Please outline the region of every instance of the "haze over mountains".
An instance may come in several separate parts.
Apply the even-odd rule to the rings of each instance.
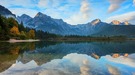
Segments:
[[[130,24],[131,23],[125,22],[120,22],[116,20],[115,20],[108,24],[108,23],[103,22],[99,19],[96,19],[86,24],[84,24],[72,25],[68,24],[61,19],[54,19],[49,16],[44,14],[40,12],[37,13],[34,18],[33,18],[28,15],[24,14],[21,16],[15,17],[15,15],[7,9],[5,7],[1,6],[0,7],[0,14],[7,17],[7,16],[16,18],[16,19],[19,23],[23,22],[25,27],[28,27],[33,28],[37,30],[42,30],[46,32],[58,34],[63,35],[88,35],[86,36],[90,35],[101,36],[107,35],[105,36],[116,36],[120,35],[129,36],[134,36],[135,34],[135,26]]]
[[[15,18],[16,17],[15,14],[14,14],[6,8],[1,5],[0,6],[0,14],[3,15],[8,18],[8,17],[12,17]]]

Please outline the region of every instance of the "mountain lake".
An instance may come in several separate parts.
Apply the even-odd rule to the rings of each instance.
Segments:
[[[0,42],[0,75],[135,75],[135,41],[116,41],[96,42],[70,42],[54,42],[40,41],[38,42],[30,42],[18,43]]]

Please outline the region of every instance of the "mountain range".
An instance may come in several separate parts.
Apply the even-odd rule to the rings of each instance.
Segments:
[[[28,15],[24,14],[20,16],[17,16],[17,17],[10,11],[6,8],[0,5],[0,14],[7,17],[14,17],[19,23],[23,22],[24,26],[27,27],[33,28],[37,30],[40,30],[51,33],[63,35],[81,35],[86,36],[90,35],[97,36],[117,36],[122,35],[130,37],[133,36],[131,37],[135,36],[135,26],[130,24],[131,23],[126,22],[122,22],[115,20],[114,20],[110,23],[106,23],[101,21],[100,19],[96,19],[92,21],[85,24],[72,25],[65,22],[61,19],[56,19],[52,18],[49,16],[40,12],[37,13],[34,18],[33,18]]]

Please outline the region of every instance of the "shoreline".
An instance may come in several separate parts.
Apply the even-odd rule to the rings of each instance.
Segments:
[[[5,41],[10,43],[23,42],[32,42],[41,41],[38,39],[34,40],[34,39],[22,40],[11,39],[7,41]]]
[[[43,40],[37,39],[32,39],[22,40],[10,39],[6,41],[7,40],[3,41],[5,40],[1,41],[0,42],[7,42],[11,43],[24,42],[31,42],[44,41],[51,41],[54,42],[52,41],[66,42],[73,42],[71,41],[75,42],[88,41],[97,41],[101,42],[104,41],[102,42],[108,41],[106,42],[111,41],[127,41],[131,40],[134,41],[135,39],[135,38],[108,38],[110,39],[106,38],[50,38],[46,39],[41,39]]]

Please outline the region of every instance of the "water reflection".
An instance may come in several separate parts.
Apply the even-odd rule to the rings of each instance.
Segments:
[[[114,58],[109,55],[101,57],[99,60],[97,60],[93,58],[92,57],[85,54],[82,54],[72,53],[65,56],[61,59],[54,59],[49,62],[45,63],[40,66],[33,60],[25,64],[21,63],[23,62],[18,62],[18,61],[14,64],[8,69],[0,74],[1,75],[7,75],[9,74],[16,75],[20,74],[18,75],[132,75],[135,71],[135,54],[132,54],[127,57],[122,56],[117,58]],[[124,61],[119,61],[122,60]]]
[[[21,53],[25,52],[23,51],[31,50],[35,50],[35,43],[34,42],[30,43],[12,43],[4,42],[0,42],[0,72],[1,72],[7,69],[13,64],[14,64],[16,60],[20,54]]]
[[[75,43],[77,42],[72,43],[68,42],[41,42],[21,43],[11,43],[13,44],[7,43],[0,43],[0,66],[3,66],[1,67],[0,68],[0,75],[5,75],[3,74],[10,75],[16,75],[20,74],[25,75],[23,74],[30,75],[131,75],[135,74],[135,48],[135,42],[129,41],[125,42],[83,42]]]
[[[0,42],[0,54],[10,54],[17,55],[24,52],[24,51],[31,50],[35,50],[36,49],[35,46],[35,42],[29,43],[12,43],[4,42]]]
[[[11,65],[15,63],[17,58],[18,58],[18,55],[14,55],[4,54],[5,55],[0,55],[0,72],[4,71],[10,67]]]

